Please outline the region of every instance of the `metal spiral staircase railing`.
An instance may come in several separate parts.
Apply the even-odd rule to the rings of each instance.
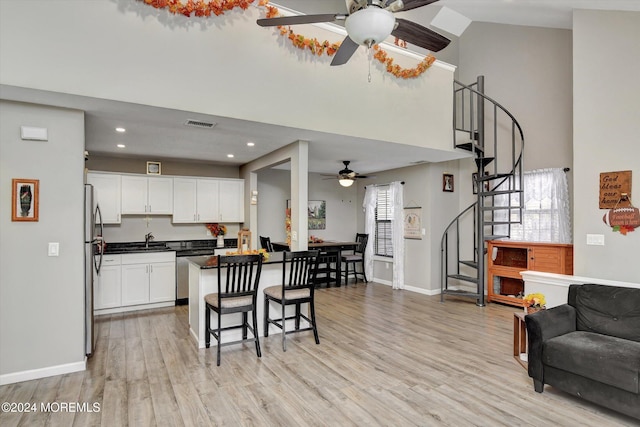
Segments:
[[[449,223],[443,234],[441,242],[441,302],[448,294],[476,299],[477,306],[485,306],[485,294],[486,240],[510,237],[511,225],[522,222],[523,198],[519,197],[522,190],[524,137],[521,127],[513,115],[497,102],[484,94],[484,76],[479,76],[476,82],[470,85],[454,81],[454,147],[474,153],[477,170],[477,201],[465,209]],[[495,204],[498,195],[505,195],[508,203]]]

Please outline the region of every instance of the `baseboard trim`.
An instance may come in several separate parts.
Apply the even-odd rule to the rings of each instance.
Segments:
[[[86,356],[84,361],[36,369],[0,375],[0,385],[10,384],[53,376],[66,374],[86,370]]]
[[[175,304],[177,306],[183,305],[187,305],[189,300],[188,298],[178,298],[180,299],[176,299]]]
[[[404,290],[422,294],[429,296],[432,296],[440,294],[440,290],[429,290],[412,286],[408,286],[404,285],[406,286],[401,290]],[[373,278],[373,282],[384,285],[392,287],[392,282],[390,281],[377,278]]]

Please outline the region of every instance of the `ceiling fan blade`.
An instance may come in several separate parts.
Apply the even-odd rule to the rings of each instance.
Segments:
[[[257,24],[264,27],[277,26],[282,26],[313,23],[332,22],[336,20],[345,20],[347,15],[343,14],[317,14],[313,15],[301,15],[281,17],[258,19]]]
[[[450,43],[450,40],[434,31],[408,20],[400,18],[396,18],[396,27],[391,33],[393,36],[405,41],[429,50],[435,52],[442,50]]]
[[[333,66],[342,65],[346,63],[356,51],[359,45],[355,42],[348,36],[346,36],[335,55],[330,65]]]
[[[428,5],[437,1],[439,0],[403,0],[404,6],[401,10],[401,11],[405,11],[410,10]]]

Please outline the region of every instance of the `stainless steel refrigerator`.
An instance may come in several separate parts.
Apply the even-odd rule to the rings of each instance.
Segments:
[[[84,264],[85,282],[85,350],[87,356],[91,356],[94,352],[96,341],[96,337],[94,325],[93,290],[94,270],[96,276],[99,274],[102,263],[103,249],[102,239],[103,233],[103,227],[101,214],[99,206],[94,202],[94,190],[93,186],[89,184],[85,184],[85,193],[84,232],[85,254]]]

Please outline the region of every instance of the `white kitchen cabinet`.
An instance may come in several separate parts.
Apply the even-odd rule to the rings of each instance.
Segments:
[[[93,185],[94,189],[94,211],[95,209],[95,204],[99,204],[101,212],[103,223],[108,224],[119,224],[121,221],[121,176],[117,174],[87,172],[87,183]]]
[[[107,309],[121,306],[121,255],[105,255],[103,258],[102,266],[98,275],[94,269],[94,310]]]
[[[244,191],[244,180],[191,178],[174,178],[174,196],[173,223],[198,223],[221,222],[244,222],[244,215],[243,197]]]
[[[244,180],[220,180],[219,185],[219,222],[244,222]]]
[[[122,200],[121,204],[122,214],[172,214],[173,210],[173,178],[122,175]]]
[[[139,305],[153,303],[175,301],[176,296],[175,277],[175,252],[155,252],[151,253],[122,254],[122,306]]]

